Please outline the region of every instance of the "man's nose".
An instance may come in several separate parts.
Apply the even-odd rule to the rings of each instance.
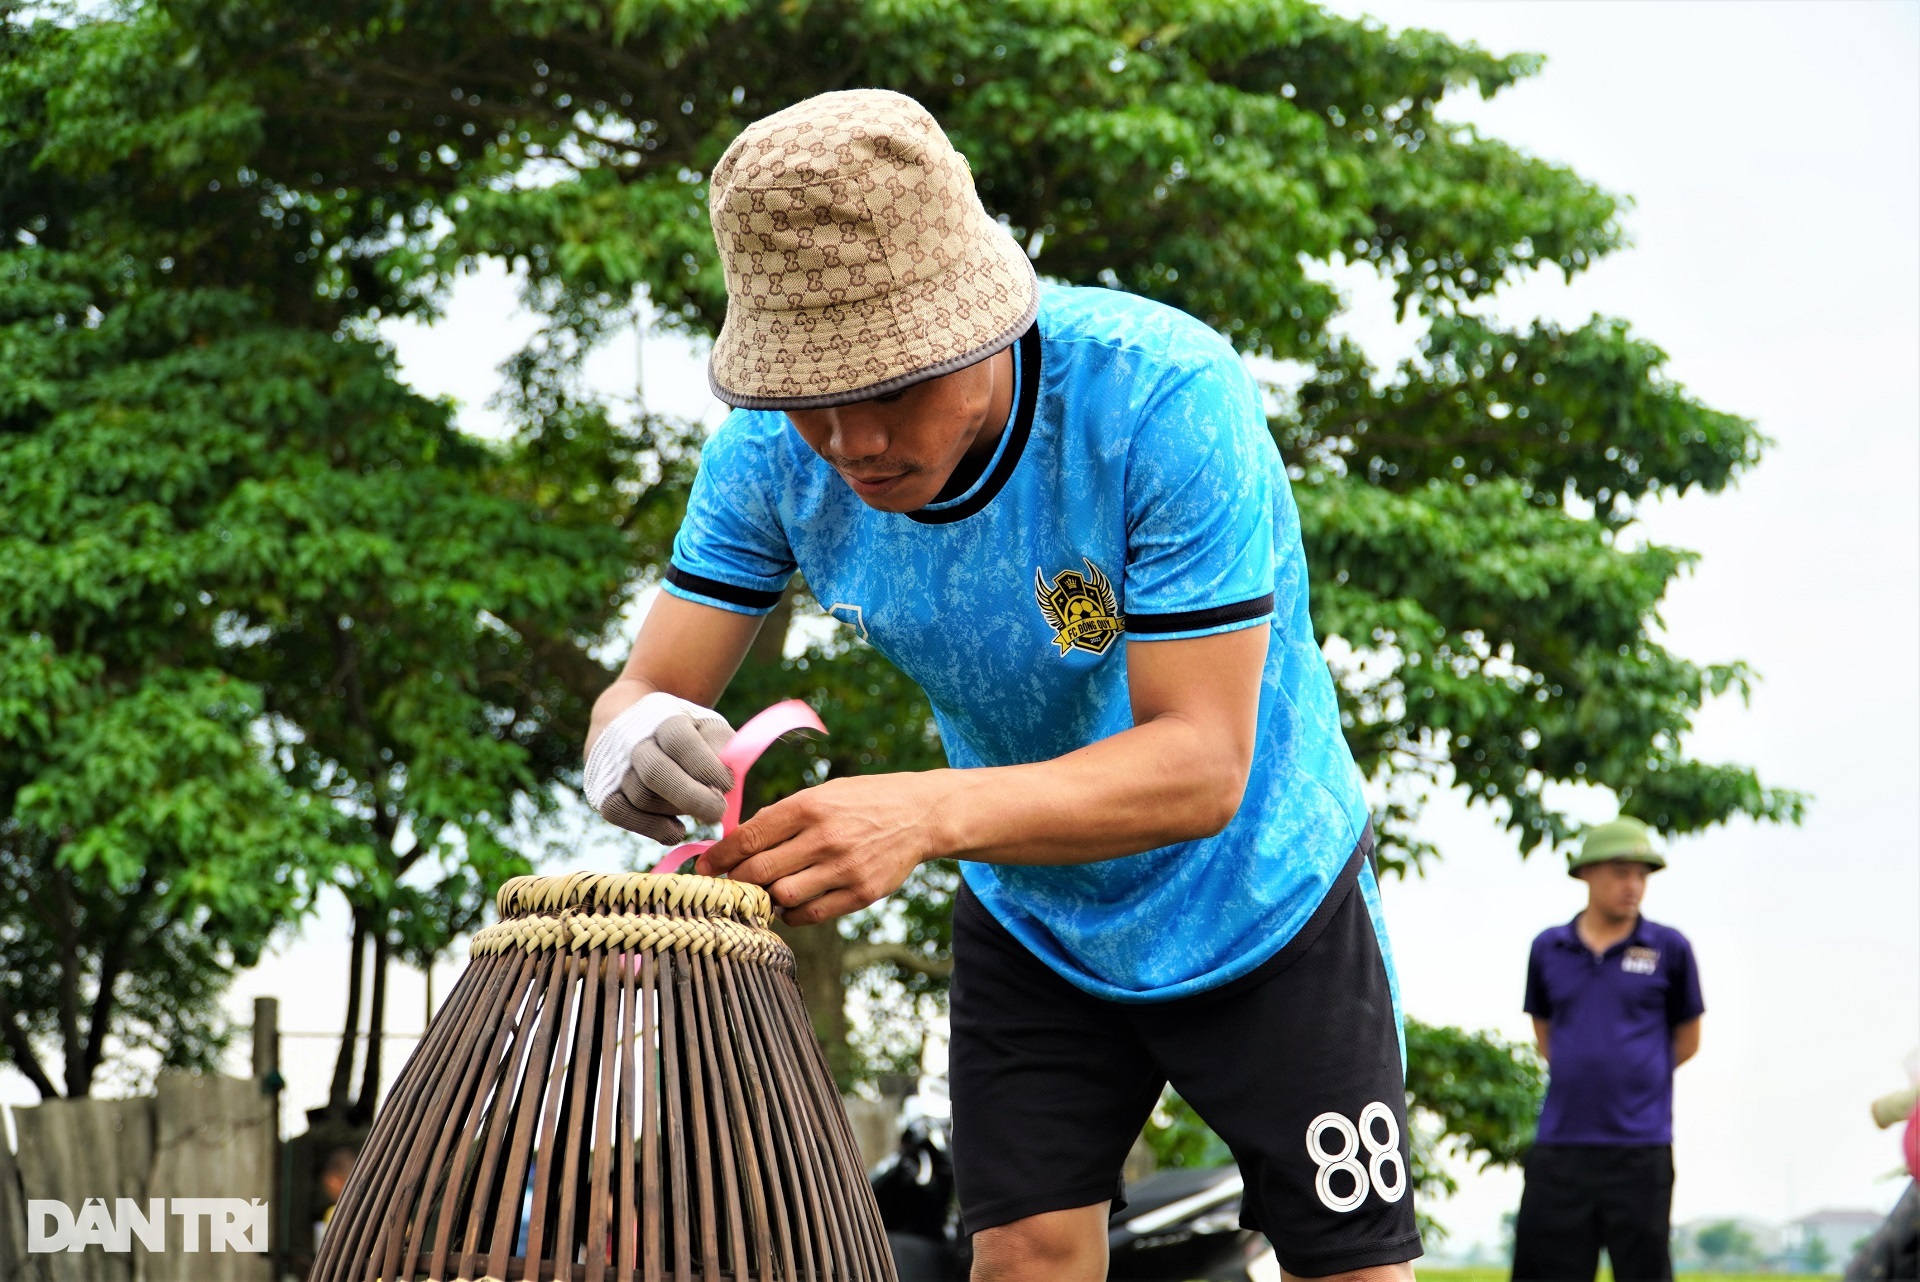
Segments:
[[[872,458],[884,454],[890,443],[890,436],[882,424],[870,416],[856,412],[846,413],[835,414],[829,443],[831,453],[842,458],[857,459]]]

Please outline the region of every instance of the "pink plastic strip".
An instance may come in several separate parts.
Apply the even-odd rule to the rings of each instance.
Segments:
[[[721,826],[723,836],[739,825],[746,775],[765,750],[784,735],[801,730],[813,730],[823,734],[828,733],[824,724],[810,706],[798,699],[789,699],[764,709],[739,728],[718,755],[734,774],[735,787],[726,794],[726,806]],[[681,844],[669,850],[651,871],[658,873],[674,872],[716,843],[707,840]]]

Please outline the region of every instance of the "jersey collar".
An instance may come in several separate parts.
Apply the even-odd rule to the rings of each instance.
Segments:
[[[903,514],[921,524],[944,524],[958,521],[978,513],[996,496],[1015,470],[1029,438],[1037,402],[1040,379],[1041,347],[1038,321],[1018,339],[1020,378],[1014,417],[1007,429],[1009,437],[989,473],[973,492],[948,506],[918,509]]]

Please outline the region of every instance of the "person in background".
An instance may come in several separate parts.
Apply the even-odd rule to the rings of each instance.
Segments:
[[[1514,1282],[1562,1282],[1596,1277],[1599,1251],[1606,1248],[1616,1282],[1671,1278],[1672,1072],[1698,1051],[1704,1006],[1692,946],[1681,932],[1646,919],[1639,911],[1650,873],[1666,865],[1646,824],[1625,816],[1590,830],[1568,871],[1587,885],[1587,906],[1568,923],[1545,930],[1531,944],[1524,1009],[1532,1018],[1539,1052],[1549,1065],[1549,1085],[1534,1146],[1526,1161],[1524,1191],[1516,1220]]]
[[[319,1183],[327,1205],[319,1220],[314,1224],[314,1245],[317,1250],[333,1217],[357,1159],[357,1151],[351,1146],[342,1144],[336,1146],[325,1155],[319,1174]]]

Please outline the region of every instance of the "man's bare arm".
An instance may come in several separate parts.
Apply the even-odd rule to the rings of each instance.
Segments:
[[[1253,756],[1268,628],[1254,627],[1208,637],[1132,644],[1126,652],[1134,727],[1056,759],[1019,766],[854,777],[830,781],[769,806],[701,857],[700,869],[767,885],[793,925],[820,921],[852,912],[892,892],[918,863],[948,857],[1018,864],[1086,864],[1219,832],[1239,808]]]
[[[1063,864],[1094,862],[1214,834],[1229,823],[1240,806],[1256,746],[1259,692],[1270,629],[1256,627],[1200,638],[1132,644],[1127,653],[1133,728],[1050,761],[1021,766],[953,772],[954,802],[948,813],[947,843],[952,856],[996,863]]]
[[[1689,1060],[1698,1052],[1701,1035],[1701,1017],[1697,1017],[1677,1026],[1673,1031],[1673,1043],[1674,1063],[1676,1068]]]
[[[1542,1060],[1550,1062],[1550,1022],[1536,1015],[1532,1021],[1537,1050]]]
[[[762,623],[762,617],[737,613],[688,601],[662,592],[655,598],[621,674],[595,702],[585,749],[588,754],[604,729],[618,715],[646,695],[659,690],[711,708],[737,670]]]

